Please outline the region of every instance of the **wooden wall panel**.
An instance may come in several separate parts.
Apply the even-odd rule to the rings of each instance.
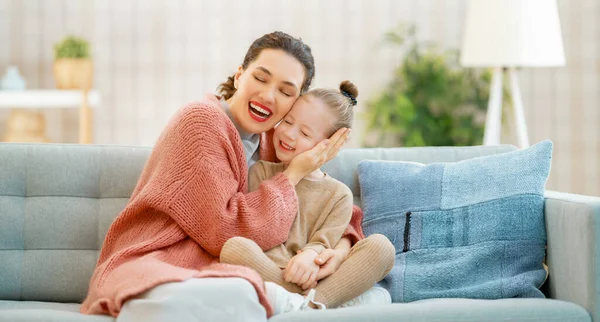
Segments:
[[[383,35],[401,22],[417,24],[419,40],[434,42],[445,48],[460,48],[466,9],[466,0],[309,0],[305,1],[259,0],[255,1],[227,0],[89,0],[0,0],[0,73],[10,65],[17,65],[26,78],[30,88],[53,88],[52,64],[54,43],[71,32],[91,40],[95,69],[94,85],[102,94],[102,104],[95,112],[94,142],[104,144],[152,145],[173,113],[185,103],[201,98],[204,93],[214,91],[220,82],[235,72],[251,42],[257,37],[273,30],[281,30],[302,38],[312,47],[317,67],[314,87],[337,87],[341,80],[350,78],[360,89],[358,112],[365,112],[365,102],[383,88],[400,62],[400,49],[382,43]],[[550,138],[555,144],[552,174],[548,183],[548,189],[596,195],[600,194],[600,2],[596,0],[558,0],[567,64],[564,68],[522,69],[519,75],[531,143]],[[45,110],[48,136],[54,142],[77,142],[77,110]],[[365,121],[357,115],[350,147],[360,146]],[[0,136],[3,134],[9,111],[0,108]],[[514,138],[507,137],[505,142],[512,143]]]

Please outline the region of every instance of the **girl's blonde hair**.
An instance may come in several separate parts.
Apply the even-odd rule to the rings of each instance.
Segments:
[[[340,82],[339,90],[329,89],[314,89],[307,92],[306,95],[311,95],[314,97],[319,99],[326,104],[337,117],[337,121],[334,125],[334,127],[328,136],[330,136],[339,129],[344,127],[348,128],[352,127],[354,112],[354,107],[357,103],[356,99],[358,95],[358,89],[353,83],[348,80]]]

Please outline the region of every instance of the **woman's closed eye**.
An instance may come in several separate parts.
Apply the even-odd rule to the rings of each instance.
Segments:
[[[258,81],[262,83],[265,83],[266,82],[265,79],[255,76],[253,77]]]
[[[293,95],[288,92],[283,90],[280,90],[282,94],[283,94],[288,97],[290,97]]]

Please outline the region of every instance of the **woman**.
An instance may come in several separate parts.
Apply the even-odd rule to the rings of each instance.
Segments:
[[[117,317],[117,321],[185,321],[226,319],[230,321],[264,321],[273,313],[259,275],[249,268],[218,263],[218,258],[223,244],[232,237],[240,236],[254,240],[264,250],[284,242],[297,212],[297,203],[294,187],[301,179],[335,156],[348,137],[349,131],[342,129],[313,149],[295,158],[286,171],[268,181],[258,191],[247,193],[248,165],[259,159],[274,160],[274,153],[266,134],[281,120],[301,93],[308,89],[314,74],[314,61],[309,47],[300,41],[280,31],[260,37],[251,45],[240,69],[221,88],[224,98],[209,95],[201,101],[184,107],[173,117],[159,138],[126,207],[109,228],[81,312],[91,314],[109,314]],[[359,211],[357,217],[349,228],[338,253],[330,252],[323,255],[332,258],[324,268],[324,275],[335,270],[341,258],[348,252],[350,242],[361,238]]]

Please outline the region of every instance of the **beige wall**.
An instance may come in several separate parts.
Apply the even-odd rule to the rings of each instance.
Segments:
[[[0,72],[10,64],[18,65],[31,88],[50,88],[54,87],[51,73],[53,44],[67,33],[82,35],[91,40],[96,69],[95,83],[102,96],[103,104],[96,112],[95,142],[105,144],[152,145],[170,116],[181,105],[211,91],[228,75],[234,72],[251,41],[261,34],[278,29],[303,38],[313,49],[317,66],[316,86],[336,86],[343,78],[354,81],[360,90],[358,110],[363,110],[363,102],[384,85],[399,62],[398,50],[381,45],[382,35],[400,22],[416,23],[420,39],[436,41],[443,46],[459,48],[461,39],[466,0],[251,0],[202,1],[196,0],[0,0]],[[553,167],[548,188],[600,196],[600,0],[559,0],[561,18],[568,66],[560,69],[525,69],[520,77],[531,142],[549,138],[555,142]],[[76,110],[48,110],[46,114],[48,122],[48,135],[54,142],[77,142],[77,117]],[[355,137],[349,146],[359,146],[363,122],[357,120]],[[0,110],[0,134],[4,131],[8,110]]]

